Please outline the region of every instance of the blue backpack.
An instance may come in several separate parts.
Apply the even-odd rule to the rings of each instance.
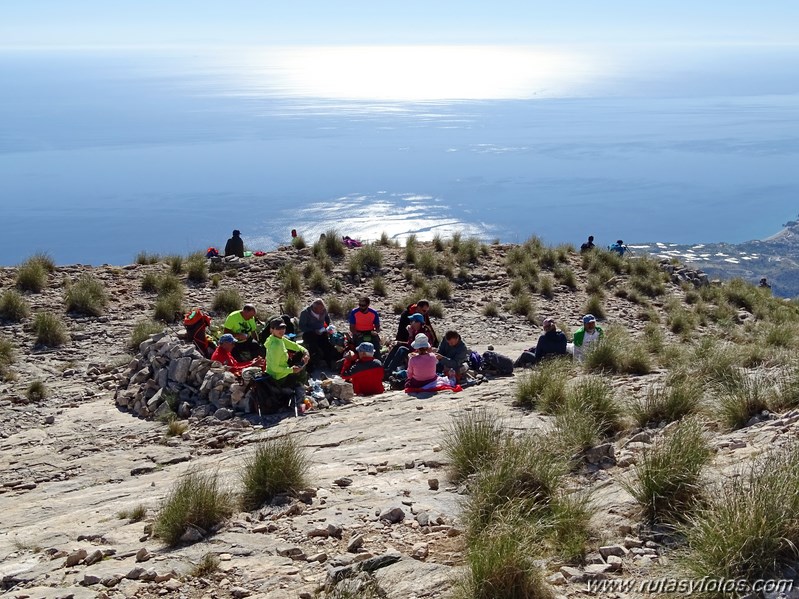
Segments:
[[[476,372],[480,371],[482,364],[482,357],[478,352],[474,351],[470,351],[468,357],[468,364],[470,369]]]

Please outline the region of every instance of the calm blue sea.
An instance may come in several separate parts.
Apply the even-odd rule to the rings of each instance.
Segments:
[[[292,227],[311,240],[333,225],[349,236],[376,239],[383,230],[398,239],[414,231],[422,238],[459,231],[491,240],[522,241],[535,233],[549,242],[580,242],[591,233],[600,241],[735,242],[768,236],[799,212],[799,49],[788,47],[618,48],[568,52],[520,49],[507,57],[488,49],[424,49],[420,51],[312,48],[199,50],[0,50],[0,195],[3,248],[0,264],[16,264],[34,251],[47,251],[60,263],[131,263],[138,252],[183,253],[224,244],[232,229],[239,228],[249,248],[266,250],[287,241]]]

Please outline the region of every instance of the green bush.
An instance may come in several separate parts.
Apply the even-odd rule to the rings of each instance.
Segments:
[[[33,261],[29,260],[18,266],[16,276],[16,287],[20,290],[35,293],[39,293],[46,287],[48,274],[46,269],[38,262]]]
[[[134,325],[127,346],[130,351],[137,351],[141,343],[147,339],[152,335],[162,332],[164,328],[163,325],[148,319],[140,320]]]
[[[552,442],[554,448],[564,456],[574,456],[599,444],[603,437],[602,430],[602,423],[598,422],[591,413],[583,410],[572,402],[569,402],[558,410],[555,416],[554,431]]]
[[[36,264],[40,265],[48,274],[54,273],[56,268],[55,263],[52,257],[48,254],[44,252],[37,252],[28,258],[27,263]]]
[[[576,275],[572,269],[562,265],[555,268],[553,273],[556,279],[562,284],[572,290],[576,289],[577,283]]]
[[[725,381],[718,396],[718,412],[721,423],[733,430],[745,426],[750,419],[768,408],[773,395],[772,386],[763,375],[751,376],[739,369],[731,378]]]
[[[159,276],[155,273],[150,272],[145,274],[142,278],[141,285],[141,290],[144,292],[153,293],[158,291],[160,284],[160,280]]]
[[[243,301],[238,291],[235,289],[226,288],[228,289],[220,289],[216,292],[212,301],[212,308],[214,311],[228,314],[242,308]]]
[[[108,296],[102,283],[94,277],[88,274],[85,274],[80,276],[76,282],[69,287],[65,295],[66,311],[89,316],[101,316],[108,304]]]
[[[702,469],[710,460],[712,453],[700,423],[692,419],[687,419],[680,423],[666,435],[655,442],[652,447],[644,451],[634,468],[633,480],[624,481],[623,485],[640,504],[648,521],[658,523],[676,523],[685,519],[702,495],[700,477]]]
[[[53,347],[61,346],[69,340],[69,336],[66,328],[63,322],[57,315],[50,312],[40,312],[35,314],[33,322],[33,327],[36,337],[36,343],[42,345]]]
[[[549,275],[544,275],[540,277],[538,288],[541,295],[551,300],[554,296],[554,279]]]
[[[182,289],[165,294],[160,294],[156,300],[154,310],[154,320],[170,323],[174,322],[182,317],[184,310]]]
[[[462,481],[482,468],[488,467],[501,448],[504,436],[503,427],[499,422],[497,416],[482,409],[468,411],[452,420],[443,438],[443,447],[449,461],[450,479],[456,482]]]
[[[288,293],[284,298],[282,304],[284,313],[290,316],[298,316],[301,309],[301,300],[299,296],[293,293]]]
[[[173,274],[178,275],[182,274],[183,270],[183,257],[179,255],[175,255],[167,257],[167,262],[170,266],[170,270]]]
[[[532,316],[534,311],[534,304],[530,295],[526,292],[522,292],[509,302],[508,308],[512,313],[523,316],[528,317]]]
[[[196,254],[189,257],[186,266],[188,281],[197,284],[205,283],[209,279],[208,262],[204,255],[198,255]]]
[[[12,289],[7,289],[0,297],[0,318],[13,322],[19,322],[30,315],[30,310],[29,305],[20,293]]]
[[[176,546],[189,527],[194,527],[206,532],[210,531],[232,514],[233,506],[231,494],[221,489],[217,474],[204,474],[197,472],[189,472],[180,479],[161,505],[153,527],[153,534],[162,539],[169,546]]]
[[[674,371],[668,375],[663,385],[649,388],[645,396],[633,402],[631,406],[631,414],[639,426],[656,425],[662,422],[669,422],[681,420],[685,416],[696,414],[700,411],[703,389],[701,380],[685,371]]]
[[[332,316],[339,317],[339,318],[345,316],[347,313],[344,305],[340,299],[336,297],[331,297],[327,302],[328,313]]]
[[[582,379],[568,391],[566,399],[566,406],[573,407],[591,415],[597,423],[601,434],[606,435],[615,433],[622,429],[622,411],[615,399],[613,389],[606,379],[595,376],[591,376]]]
[[[430,303],[430,305],[428,313],[430,317],[435,318],[444,318],[444,306],[440,303],[442,302],[434,301]]]
[[[436,298],[443,300],[447,300],[451,299],[452,295],[452,285],[448,280],[444,279],[438,279],[434,285],[433,292]]]
[[[206,578],[218,571],[221,561],[219,557],[212,553],[206,553],[202,558],[192,569],[190,575],[196,578]]]
[[[684,562],[685,569],[698,577],[741,579],[752,581],[780,576],[786,566],[795,564],[799,542],[799,495],[796,491],[799,486],[799,452],[793,443],[785,449],[772,451],[763,458],[753,462],[737,476],[726,476],[708,494],[708,503],[696,511],[682,530],[687,541],[688,549]]]
[[[494,301],[489,302],[483,307],[482,314],[487,317],[494,318],[499,316],[499,308]]]
[[[481,251],[481,244],[479,240],[475,238],[470,238],[458,244],[460,245],[456,251],[453,247],[453,253],[457,254],[458,264],[475,264],[478,262]]]
[[[603,304],[603,298],[598,294],[595,293],[590,295],[586,303],[583,308],[583,314],[592,314],[598,319],[603,319],[606,315]]]
[[[278,279],[281,283],[281,289],[284,294],[293,294],[298,295],[302,293],[302,281],[301,276],[292,263],[286,263],[278,269],[277,276]]]
[[[26,391],[26,397],[29,402],[37,402],[46,398],[48,394],[48,390],[43,381],[39,380],[31,382]]]
[[[387,232],[383,231],[378,241],[378,245],[385,247],[389,247],[395,245],[396,245],[388,236]]]
[[[322,270],[318,268],[313,269],[307,281],[309,289],[313,290],[319,293],[323,293],[329,291],[330,285],[326,276]]]
[[[296,492],[307,485],[307,476],[310,464],[304,448],[294,435],[268,439],[259,443],[256,447],[255,452],[246,460],[242,474],[242,481],[244,488],[241,498],[241,503],[245,510],[253,511],[279,494]]]
[[[419,252],[415,262],[418,269],[424,274],[428,276],[433,276],[436,272],[438,264],[438,259],[433,251],[425,250]]]
[[[533,543],[539,541],[529,526],[512,526],[507,525],[494,527],[484,535],[474,540],[468,547],[466,558],[467,571],[463,579],[458,582],[454,599],[553,599],[554,595],[550,588],[544,581],[544,574],[535,559],[535,555],[530,549]]]
[[[12,344],[7,338],[0,337],[0,373],[4,373],[5,368],[13,364],[16,358],[16,353]]]
[[[520,378],[516,389],[515,398],[518,405],[537,409],[544,413],[553,414],[566,402],[566,386],[569,379],[570,365],[567,359],[552,358],[544,360],[533,369]]]
[[[160,260],[160,256],[158,254],[154,254],[143,251],[138,253],[135,259],[136,264],[143,265],[153,264],[157,264]]]
[[[377,276],[372,279],[373,293],[378,296],[385,297],[387,294],[386,284],[385,279],[381,276]]]
[[[161,276],[156,278],[156,290],[159,296],[164,295],[170,295],[176,292],[183,292],[184,287],[179,278],[170,273],[166,273]]]
[[[379,269],[382,265],[382,255],[378,246],[374,245],[366,245],[355,250],[350,261],[351,272],[354,264],[356,273],[362,273],[369,270]]]
[[[294,248],[299,250],[303,249],[307,247],[306,241],[302,235],[298,235],[297,237],[292,238],[291,244]]]
[[[434,248],[436,252],[441,252],[445,250],[445,245],[440,233],[435,233],[432,242]]]

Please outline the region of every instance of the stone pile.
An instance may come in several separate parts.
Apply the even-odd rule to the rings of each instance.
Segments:
[[[188,345],[173,336],[164,333],[153,336],[141,343],[139,356],[131,361],[125,374],[121,376],[120,386],[115,395],[116,404],[142,417],[161,417],[175,411],[181,419],[193,416],[204,417],[214,413],[220,420],[231,417],[234,410],[247,411],[245,395],[245,384],[238,382],[235,376],[220,365],[203,357],[193,345]]]
[[[693,269],[681,264],[674,265],[670,259],[661,259],[660,266],[663,271],[669,274],[671,278],[671,282],[678,285],[684,282],[690,283],[697,287],[701,287],[709,285],[710,281],[707,274],[698,269]]]

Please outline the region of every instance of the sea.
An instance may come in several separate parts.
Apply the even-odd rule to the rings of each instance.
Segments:
[[[138,253],[181,254],[223,246],[233,229],[239,229],[249,250],[269,250],[289,241],[292,228],[311,242],[329,228],[358,239],[448,236],[456,232],[488,241],[521,242],[536,234],[548,243],[580,243],[591,234],[601,246],[615,241],[681,243],[739,242],[771,236],[799,213],[799,46],[695,45],[620,46],[447,46],[0,48],[0,264],[15,265],[34,252],[47,252],[60,264],[130,264]]]

